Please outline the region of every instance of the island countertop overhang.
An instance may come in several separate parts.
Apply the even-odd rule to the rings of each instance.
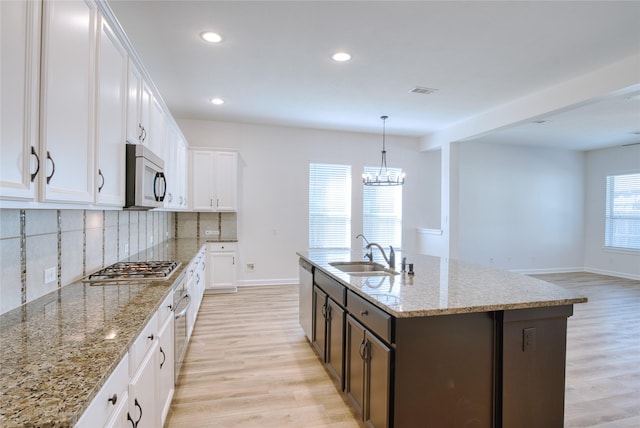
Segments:
[[[414,267],[414,276],[401,271],[398,275],[372,276],[353,276],[334,267],[329,263],[352,261],[349,251],[329,250],[297,251],[297,255],[336,280],[352,291],[388,313],[398,318],[405,318],[513,310],[544,307],[570,305],[587,302],[587,298],[553,284],[521,274],[485,266],[463,262],[458,260],[415,254],[403,254]]]

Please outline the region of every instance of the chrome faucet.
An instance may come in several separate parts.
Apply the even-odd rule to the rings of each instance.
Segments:
[[[367,243],[367,247],[365,248],[369,249],[369,252],[368,253],[364,255],[364,257],[369,259],[370,262],[373,262],[373,259],[372,250],[369,245],[370,245],[369,242],[363,234],[358,234],[355,239],[357,239],[360,237]]]
[[[393,248],[391,245],[389,255],[388,259],[386,254],[384,250],[379,244],[375,243],[367,243],[369,244],[365,247],[370,250],[374,247],[374,246],[378,248],[382,254],[385,260],[388,264],[390,269],[395,269],[395,253]]]

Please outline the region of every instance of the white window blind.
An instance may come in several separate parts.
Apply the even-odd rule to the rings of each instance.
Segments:
[[[345,249],[350,248],[351,223],[351,165],[317,164],[311,163],[309,171],[309,248],[314,249],[322,248]]]
[[[390,244],[395,249],[400,249],[402,244],[402,186],[363,186],[363,233],[370,242],[375,242],[387,248]],[[364,173],[374,175],[378,173],[379,167],[364,167]],[[398,168],[388,168],[389,172],[393,175],[401,174],[402,170]]]
[[[617,175],[607,176],[606,181],[605,246],[608,247],[640,250],[640,173]]]

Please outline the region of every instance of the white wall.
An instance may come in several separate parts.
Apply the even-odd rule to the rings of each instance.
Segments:
[[[604,250],[605,204],[605,184],[607,175],[640,171],[640,144],[635,146],[621,147],[591,151],[587,152],[586,159],[586,169],[587,173],[585,210],[586,214],[585,229],[585,271],[612,275],[636,279],[640,279],[640,253],[609,250]]]
[[[494,266],[506,269],[530,272],[581,271],[583,266],[583,253],[585,156],[584,152],[469,142],[460,144],[459,149],[457,210],[458,214],[457,233],[451,233],[452,237],[457,236],[458,259]]]
[[[382,140],[381,135],[327,131],[307,129],[196,120],[179,120],[179,125],[191,147],[232,148],[239,151],[240,165],[238,220],[239,260],[238,285],[286,283],[297,282],[298,270],[296,251],[305,250],[308,244],[308,164],[312,162],[351,164],[353,177],[352,230],[353,237],[362,230],[359,214],[362,210],[362,203],[360,175],[364,164],[379,166]],[[403,248],[416,252],[417,240],[416,229],[427,225],[430,220],[425,219],[424,208],[428,202],[424,195],[424,184],[428,179],[428,171],[424,167],[427,154],[418,151],[418,138],[387,136],[388,167],[402,167],[407,175],[403,191]],[[255,271],[247,272],[246,263],[255,263]],[[352,239],[352,248],[359,248],[362,244]]]

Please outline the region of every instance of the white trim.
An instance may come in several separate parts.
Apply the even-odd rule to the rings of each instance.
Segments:
[[[273,279],[251,280],[238,280],[235,284],[239,287],[266,286],[281,285],[295,285],[299,284],[299,278],[289,278],[287,279]]]
[[[604,275],[617,277],[634,280],[640,280],[640,275],[606,270],[601,269],[585,268],[584,272],[599,274]]]
[[[518,273],[526,275],[547,274],[561,273],[565,273],[584,272],[584,268],[580,267],[567,267],[563,268],[553,268],[531,269],[518,269],[508,270],[511,272]]]
[[[438,236],[443,234],[443,230],[439,229],[419,228],[417,228],[417,232],[420,234],[427,235],[438,235]]]
[[[625,254],[636,255],[640,254],[640,249],[626,248],[617,247],[603,246],[602,248],[604,252],[614,253]]]

